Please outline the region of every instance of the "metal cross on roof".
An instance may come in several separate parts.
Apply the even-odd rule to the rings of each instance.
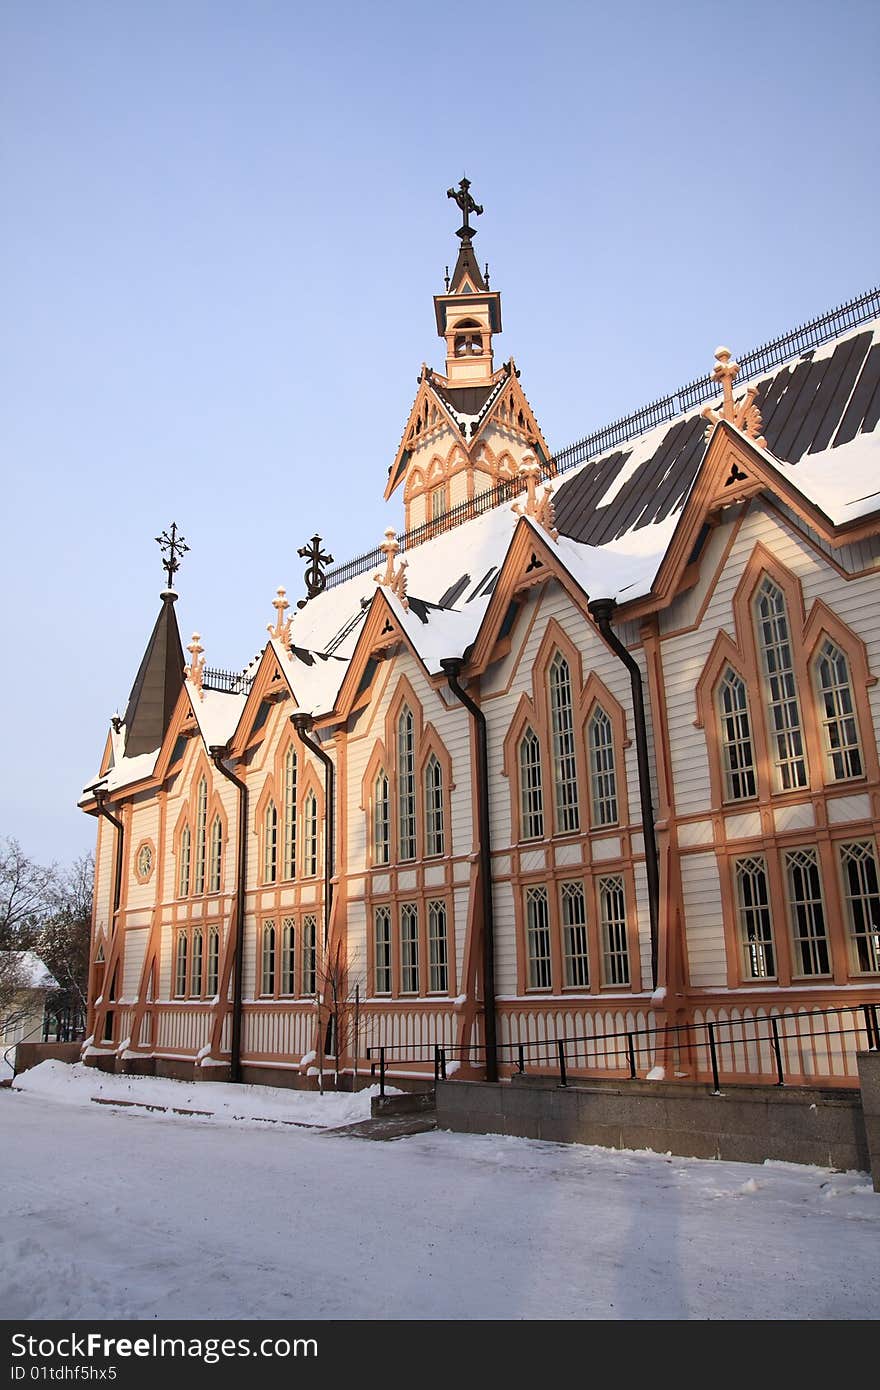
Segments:
[[[322,538],[316,533],[309,544],[300,548],[297,553],[301,557],[309,561],[304,577],[306,583],[308,600],[317,597],[326,587],[326,576],[324,567],[333,563],[333,556],[322,551]],[[306,600],[298,601],[298,608],[304,607]]]
[[[483,207],[475,202],[469,192],[471,184],[467,178],[463,177],[460,181],[458,189],[453,188],[447,189],[447,197],[453,199],[462,211],[463,217],[463,225],[458,229],[456,234],[465,242],[469,243],[476,230],[470,226],[469,214],[482,215]]]
[[[180,558],[190,549],[182,535],[178,533],[176,523],[172,523],[170,533],[165,531],[155,539],[165,557],[162,562],[167,574],[167,590],[173,590],[173,577],[180,566]]]

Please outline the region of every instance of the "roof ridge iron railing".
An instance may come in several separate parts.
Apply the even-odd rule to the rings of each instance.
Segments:
[[[563,473],[666,421],[670,421],[696,406],[719,396],[718,384],[709,372],[669,394],[557,451],[552,457],[558,473]],[[880,285],[741,356],[738,382],[749,380],[803,352],[819,346],[842,333],[880,315]],[[402,549],[411,548],[508,500],[525,489],[520,479],[513,479],[449,509],[439,521],[427,522],[397,537]],[[327,572],[327,587],[334,587],[382,563],[385,553],[377,547]]]
[[[203,672],[202,685],[204,689],[233,694],[248,694],[254,679],[242,672],[206,667]]]

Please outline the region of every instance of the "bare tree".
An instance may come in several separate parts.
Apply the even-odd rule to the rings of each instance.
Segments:
[[[59,985],[47,1001],[53,1011],[85,1012],[87,1002],[94,865],[93,855],[86,855],[76,860],[70,868],[56,876],[54,909],[44,918],[36,946],[40,955]]]
[[[339,1059],[349,1046],[356,1043],[356,1024],[359,1005],[359,989],[352,982],[352,971],[342,949],[342,944],[337,941],[333,954],[326,956],[318,971],[318,988],[322,1003],[319,1016],[322,1024],[320,1032],[321,1048],[319,1059],[319,1075],[323,1090],[324,1058],[332,1060],[335,1084],[339,1082]]]
[[[5,838],[0,843],[0,950],[25,950],[34,948],[38,939],[41,922],[57,900],[58,874],[54,865],[46,867],[37,864],[25,855],[19,843],[13,838]]]
[[[0,951],[0,1037],[33,1011],[33,1002],[28,991],[31,981],[19,952],[9,949]]]

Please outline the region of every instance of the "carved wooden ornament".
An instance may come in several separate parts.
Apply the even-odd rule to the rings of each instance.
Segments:
[[[704,407],[700,415],[708,421],[706,436],[707,443],[716,424],[723,418],[747,435],[759,448],[766,449],[766,439],[761,435],[762,419],[760,411],[754,403],[758,390],[753,385],[747,389],[746,394],[737,402],[733,399],[733,382],[740,369],[739,364],[732,360],[730,349],[720,346],[715,353],[716,361],[712,375],[722,385],[723,399],[720,413],[709,406]]]

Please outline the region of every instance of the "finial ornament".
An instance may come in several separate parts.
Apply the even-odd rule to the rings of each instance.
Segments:
[[[527,453],[524,457],[519,470],[519,476],[526,484],[526,498],[513,504],[512,511],[521,516],[529,517],[549,533],[554,541],[559,537],[555,524],[555,517],[552,493],[549,487],[545,487],[540,496],[536,491],[542,475],[540,466],[533,455]]]
[[[307,601],[320,595],[326,587],[326,578],[325,567],[333,563],[333,556],[322,551],[322,538],[316,533],[312,538],[309,544],[300,548],[297,554],[309,562],[304,577],[307,589],[307,599],[298,601],[297,607],[301,609],[305,607]]]
[[[469,216],[472,212],[475,216],[483,214],[483,207],[475,202],[469,192],[472,183],[464,176],[459,183],[458,189],[452,188],[447,189],[447,197],[453,199],[462,211],[463,217],[463,223],[456,233],[462,240],[462,245],[470,245],[472,237],[476,233],[476,229],[470,226]]]
[[[155,538],[164,557],[162,563],[166,571],[167,579],[166,591],[173,592],[173,578],[180,566],[180,558],[190,550],[183,536],[177,531],[176,523],[172,523],[170,531],[165,531]]]
[[[279,586],[272,604],[276,611],[276,618],[274,624],[267,625],[267,630],[272,638],[279,640],[286,646],[291,646],[291,633],[292,617],[285,618],[284,613],[289,609],[290,605],[286,597],[286,590],[283,586]]]
[[[406,567],[408,562],[403,558],[395,568],[396,557],[401,549],[394,528],[388,528],[385,532],[385,540],[380,547],[386,557],[385,572],[377,571],[373,579],[380,586],[388,587],[398,598],[404,609],[408,610]]]
[[[708,421],[706,433],[707,443],[715,426],[723,418],[747,435],[759,448],[766,449],[766,439],[761,435],[762,419],[760,411],[754,403],[758,388],[752,385],[738,402],[733,399],[733,383],[740,369],[739,364],[733,360],[730,350],[721,345],[715,352],[716,361],[712,374],[716,381],[721,383],[723,398],[720,413],[709,406],[704,407],[700,415]]]
[[[187,649],[191,656],[191,663],[184,668],[184,674],[199,693],[200,698],[204,699],[203,680],[205,665],[203,654],[204,649],[200,643],[200,636],[199,632],[194,632],[190,643]]]

